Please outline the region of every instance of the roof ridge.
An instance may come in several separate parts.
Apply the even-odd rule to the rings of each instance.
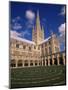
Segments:
[[[26,42],[31,44],[35,44],[35,42],[25,39],[24,38],[11,36],[10,38],[16,39],[17,40]]]

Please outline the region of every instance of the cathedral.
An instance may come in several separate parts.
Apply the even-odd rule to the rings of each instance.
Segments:
[[[65,65],[66,63],[65,56],[65,52],[63,51],[64,52],[60,52],[60,47],[59,42],[55,33],[54,35],[52,32],[51,36],[47,37],[49,38],[44,38],[44,30],[43,26],[40,25],[40,21],[39,12],[37,12],[36,23],[37,24],[33,27],[32,32],[32,41],[24,39],[19,37],[15,37],[11,36],[10,39],[10,67],[13,68],[17,68],[32,67],[44,66],[59,65]]]

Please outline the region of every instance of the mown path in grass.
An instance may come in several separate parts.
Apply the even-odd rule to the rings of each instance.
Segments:
[[[18,87],[25,87],[40,86],[45,86],[60,85],[64,85],[66,80],[65,79],[65,66],[61,65],[62,66],[56,66],[42,67],[38,67],[24,68],[19,68],[11,69],[11,84],[12,88],[15,87],[13,88]]]

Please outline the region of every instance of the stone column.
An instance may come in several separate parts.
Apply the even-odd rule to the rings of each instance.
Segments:
[[[16,67],[18,67],[18,60],[16,60]]]
[[[59,57],[60,57],[58,53],[57,56],[57,64],[60,65],[60,61]]]
[[[54,55],[52,55],[52,65],[54,65]]]
[[[37,63],[38,67],[39,65],[39,60],[37,60],[38,65]]]
[[[63,63],[65,66],[65,53],[63,53]]]
[[[35,66],[35,61],[33,59],[33,66]]]
[[[24,68],[24,60],[22,60],[23,65],[22,65]]]
[[[50,66],[50,56],[48,56],[48,66]]]
[[[30,60],[28,60],[28,67],[30,67]]]

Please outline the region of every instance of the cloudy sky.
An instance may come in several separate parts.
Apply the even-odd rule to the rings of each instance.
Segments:
[[[65,15],[66,15],[65,12],[65,5],[45,4],[37,4],[31,3],[15,2],[10,2],[10,29],[11,35],[16,36],[14,37],[19,37],[24,38],[30,40],[32,40],[32,29],[34,25],[35,27],[36,19],[37,11],[39,11],[40,20],[40,24],[42,27],[42,24],[44,28],[44,32],[45,38],[49,37],[51,34],[51,32],[55,32],[53,33],[57,34],[58,38],[59,38],[61,50],[64,50],[65,44],[65,30],[66,32],[65,27],[65,22],[66,24]]]

